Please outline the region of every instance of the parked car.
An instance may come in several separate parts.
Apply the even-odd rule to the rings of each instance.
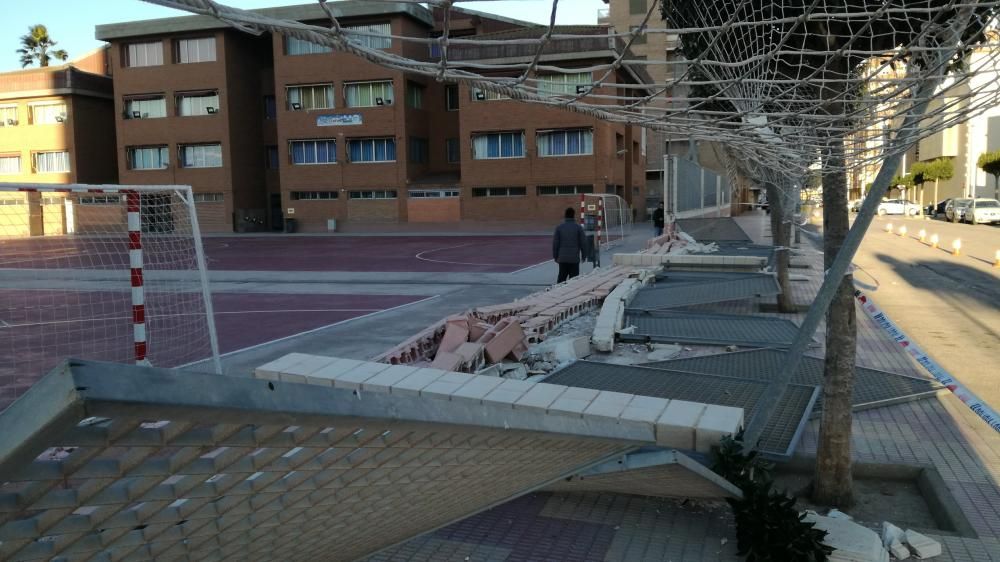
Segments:
[[[948,201],[948,202],[945,208],[945,219],[952,222],[960,222],[965,220],[964,216],[967,208],[971,203],[973,199],[965,198],[956,198]]]
[[[972,202],[966,209],[964,218],[974,224],[996,224],[1000,223],[1000,201],[995,199],[983,198],[975,198]]]
[[[930,205],[928,214],[934,217],[943,216],[945,213],[945,209],[947,205],[952,199],[951,198],[940,201],[936,204]]]
[[[877,212],[880,215],[898,215],[919,216],[921,213],[920,205],[903,199],[890,199],[884,200],[878,205]]]
[[[857,200],[852,200],[848,202],[848,210],[851,212],[859,212],[862,202],[863,204],[863,199],[855,199]]]

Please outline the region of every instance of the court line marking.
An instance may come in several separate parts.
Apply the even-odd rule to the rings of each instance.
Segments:
[[[515,271],[510,272],[511,275],[523,272],[527,270],[535,268],[545,264],[549,263],[549,259],[526,267],[524,267]]]
[[[483,266],[488,267],[515,267],[521,264],[486,263],[480,263],[460,262],[444,260],[439,260],[423,257],[426,254],[451,249],[470,246],[477,243],[475,242],[472,242],[464,244],[425,250],[414,255],[414,257],[419,260],[428,262],[455,265]]]

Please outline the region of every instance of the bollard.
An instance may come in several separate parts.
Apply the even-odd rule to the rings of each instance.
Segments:
[[[956,256],[960,255],[961,249],[961,240],[957,238],[952,242],[952,253],[955,257]]]
[[[907,227],[903,224],[899,229],[897,234],[901,237],[905,237],[907,233]]]
[[[919,239],[921,242],[925,242],[926,235],[926,231],[925,229],[921,229],[918,233]]]
[[[1000,250],[997,250],[995,254],[995,260],[993,266],[995,268],[1000,268]]]
[[[891,234],[892,232],[893,234],[893,225],[892,223],[888,223],[885,228],[886,232]]]
[[[931,235],[930,240],[932,249],[933,248],[938,248],[939,242],[939,237],[937,233]]]

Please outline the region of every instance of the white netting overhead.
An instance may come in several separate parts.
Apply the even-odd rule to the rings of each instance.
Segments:
[[[211,318],[196,223],[191,213],[190,188],[143,186],[28,186],[21,184],[0,184],[0,395],[0,411],[41,376],[68,358],[131,363],[139,361],[162,367],[174,367],[216,356]]]
[[[215,17],[249,33],[274,32],[343,50],[390,68],[463,83],[527,102],[554,105],[613,121],[628,122],[668,133],[670,137],[721,142],[735,157],[796,178],[821,157],[833,138],[843,149],[843,158],[825,159],[825,169],[857,169],[906,149],[916,140],[962,122],[1000,101],[999,81],[972,78],[997,72],[998,36],[992,29],[1000,0],[676,0],[650,1],[648,12],[630,32],[553,25],[559,10],[573,10],[573,3],[552,0],[550,24],[516,36],[449,37],[451,13],[458,0],[406,1],[443,11],[439,37],[391,36],[391,41],[420,44],[431,56],[419,60],[372,47],[371,32],[342,28],[336,3],[321,2],[329,21],[307,23],[274,19],[257,12],[234,9],[209,0],[144,0],[148,2]],[[642,38],[659,34],[679,41],[678,55],[637,57],[630,47]],[[553,91],[539,75],[575,73],[593,71],[594,83],[571,91]],[[610,56],[586,67],[552,54],[580,51],[581,45],[600,40]],[[921,102],[935,97],[944,101],[931,104],[927,118],[901,131],[903,117]],[[506,46],[502,59],[475,56],[476,49]],[[646,70],[667,66],[666,79],[652,83]],[[638,81],[621,80],[624,70]],[[893,137],[905,138],[905,142],[891,143]]]

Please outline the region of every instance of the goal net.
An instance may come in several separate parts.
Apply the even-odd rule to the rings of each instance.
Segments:
[[[582,199],[585,228],[595,233],[595,241],[600,244],[602,249],[607,249],[622,242],[631,231],[632,221],[632,210],[622,197],[611,194],[585,194]]]
[[[35,380],[67,358],[138,363],[172,367],[213,358],[218,369],[218,353],[201,241],[189,187],[163,186],[109,186],[0,184],[0,383],[0,410],[25,391]]]

